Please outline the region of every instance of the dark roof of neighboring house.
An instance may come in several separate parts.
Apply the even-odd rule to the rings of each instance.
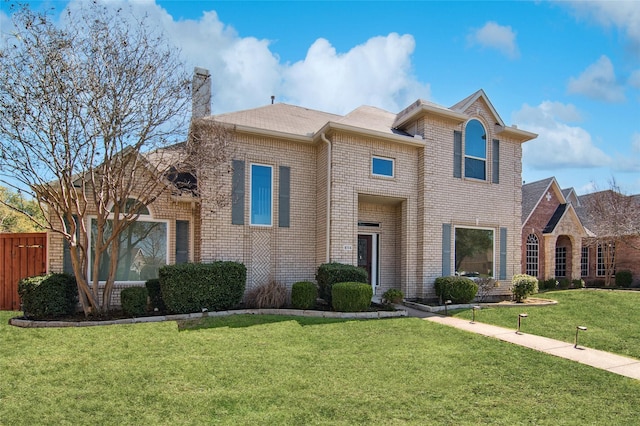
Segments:
[[[542,180],[522,185],[522,222],[524,223],[548,188],[554,178],[550,177]]]
[[[547,224],[544,229],[542,233],[549,233],[553,232],[553,231],[565,212],[567,208],[567,203],[559,205]]]

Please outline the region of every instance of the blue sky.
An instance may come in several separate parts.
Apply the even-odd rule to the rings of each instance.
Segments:
[[[147,13],[180,48],[189,67],[201,66],[212,70],[214,90],[213,113],[220,113],[269,104],[271,94],[278,101],[343,114],[364,103],[397,112],[420,97],[448,107],[483,88],[505,122],[539,134],[537,140],[524,144],[523,180],[530,182],[555,175],[562,187],[574,187],[580,194],[607,187],[613,177],[626,193],[640,193],[640,1],[536,2],[502,2],[368,1],[344,2],[332,1],[244,2],[139,0],[131,3],[136,13]],[[3,32],[10,28],[6,2],[1,2],[0,23]],[[52,5],[59,11],[68,6],[67,1],[31,2],[35,6]],[[112,0],[113,6],[121,6],[124,0]]]

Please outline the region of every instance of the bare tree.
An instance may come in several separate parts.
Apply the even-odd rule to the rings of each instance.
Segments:
[[[600,191],[596,190],[592,193],[580,197],[583,213],[584,224],[594,236],[587,241],[597,249],[600,262],[599,267],[604,270],[605,286],[611,285],[616,266],[616,250],[625,245],[634,250],[640,250],[634,243],[640,235],[640,203],[633,197],[624,194],[616,181],[612,179],[609,184],[609,189]]]
[[[141,209],[155,201],[165,191],[176,189],[167,177],[181,173],[178,165],[189,164],[188,151],[178,148],[162,149],[185,135],[190,85],[178,51],[144,19],[139,20],[127,11],[92,2],[64,12],[60,25],[56,25],[49,14],[35,12],[23,5],[12,16],[15,32],[4,40],[0,52],[0,183],[31,193],[46,214],[42,228],[61,234],[69,245],[71,262],[78,284],[80,299],[85,314],[109,309],[119,255],[111,255],[103,291],[103,301],[99,304],[99,272],[102,253],[119,253],[119,235],[138,218]],[[93,226],[95,234],[90,249],[87,239]],[[92,276],[86,276],[90,259]]]

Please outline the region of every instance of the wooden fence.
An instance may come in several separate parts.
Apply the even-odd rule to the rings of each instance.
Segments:
[[[5,233],[0,235],[0,310],[20,310],[20,301],[17,290],[19,280],[26,277],[40,275],[46,273],[47,243],[46,233]]]

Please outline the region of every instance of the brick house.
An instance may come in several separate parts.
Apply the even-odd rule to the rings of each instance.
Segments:
[[[198,171],[202,194],[199,200],[183,200],[170,197],[150,205],[147,221],[162,221],[166,263],[192,261],[235,260],[247,266],[247,289],[274,281],[289,285],[297,281],[314,280],[318,265],[328,262],[348,263],[365,268],[377,296],[392,287],[402,290],[407,298],[435,298],[433,283],[436,277],[455,274],[493,277],[504,284],[496,288],[496,296],[508,295],[511,276],[520,272],[521,198],[521,144],[537,136],[504,123],[482,89],[449,108],[419,99],[397,114],[364,105],[343,116],[274,102],[264,107],[210,116],[210,88],[206,87],[194,96],[194,119],[226,124],[234,128],[232,171],[222,182],[232,199],[225,208],[215,208],[207,191],[206,170]],[[50,263],[52,269],[62,269],[63,257],[60,250]],[[205,84],[209,76],[206,70],[196,69]]]
[[[595,234],[590,230],[589,218],[586,213],[585,202],[593,194],[578,196],[573,188],[561,189],[554,176],[538,181],[522,185],[522,239],[521,252],[522,272],[534,276],[541,280],[554,278],[558,280],[565,279],[570,280],[583,279],[589,284],[602,281],[605,274],[603,258],[605,254],[595,238]],[[615,248],[615,269],[631,271],[636,281],[640,278],[640,251],[640,237],[636,236],[620,242]],[[635,199],[640,199],[637,195],[631,197]]]

